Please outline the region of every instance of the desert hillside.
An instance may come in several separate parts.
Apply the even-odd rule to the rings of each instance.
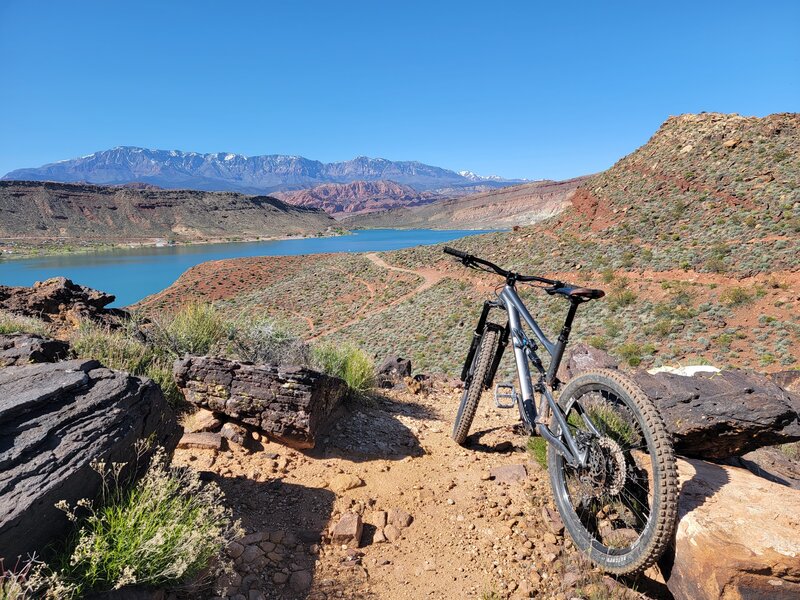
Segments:
[[[564,212],[539,224],[512,231],[472,237],[450,244],[524,272],[546,274],[606,289],[609,296],[580,310],[573,337],[612,352],[634,366],[699,362],[776,371],[798,365],[800,334],[800,254],[797,241],[800,228],[800,114],[778,114],[759,119],[713,113],[669,118],[648,143],[607,170],[583,183]],[[442,256],[441,247],[430,246],[373,255],[306,259],[285,277],[287,259],[273,258],[232,260],[200,265],[186,272],[172,287],[141,305],[147,311],[178,307],[189,297],[213,300],[230,313],[263,311],[288,321],[295,330],[313,339],[331,335],[356,342],[376,354],[398,353],[412,357],[419,368],[455,373],[464,353],[479,307],[500,281],[468,271]],[[557,327],[564,305],[533,290],[531,306],[551,332]],[[306,301],[304,280],[324,271],[332,274],[325,303]],[[374,277],[422,277],[411,290],[404,288],[384,299]],[[220,274],[235,271],[237,282]],[[291,315],[281,307],[292,304]]]
[[[337,224],[320,209],[290,206],[270,196],[246,196],[238,193],[151,189],[146,186],[140,188],[25,181],[0,181],[0,238],[34,242],[38,240],[69,239],[84,242],[98,241],[113,242],[141,241],[154,238],[195,241],[319,234]]]
[[[391,228],[424,227],[444,229],[474,229],[509,228],[520,225],[530,225],[559,213],[566,207],[579,185],[588,178],[581,177],[560,182],[548,181],[535,182],[461,197],[444,199],[418,206],[404,206],[382,211],[348,217],[343,220],[343,225],[349,228]]]

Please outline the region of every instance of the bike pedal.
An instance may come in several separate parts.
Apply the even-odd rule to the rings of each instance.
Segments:
[[[495,385],[494,396],[495,404],[497,408],[505,409],[509,409],[513,408],[517,405],[518,397],[513,385],[510,383],[499,383]],[[500,393],[501,389],[506,390],[510,390],[510,393]],[[510,402],[503,402],[507,399],[510,399]]]

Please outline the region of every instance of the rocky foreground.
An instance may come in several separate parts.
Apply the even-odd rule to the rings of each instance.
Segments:
[[[516,428],[514,415],[496,410],[486,394],[467,448],[456,447],[448,434],[461,392],[448,382],[422,384],[408,379],[370,403],[350,405],[328,434],[319,437],[316,449],[302,452],[269,441],[269,437],[224,424],[212,412],[200,411],[185,423],[187,429],[206,432],[186,435],[175,455],[175,463],[200,470],[224,488],[249,534],[228,549],[237,571],[217,581],[217,598],[243,599],[280,598],[377,598],[385,599],[465,597],[570,599],[575,598],[644,598],[715,599],[734,590],[743,597],[794,598],[800,591],[799,492],[759,477],[746,470],[697,460],[680,461],[682,487],[679,534],[664,560],[635,583],[617,581],[601,574],[575,551],[552,504],[547,473],[526,450],[527,438]]]

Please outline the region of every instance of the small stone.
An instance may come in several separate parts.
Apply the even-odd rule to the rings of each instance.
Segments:
[[[264,555],[264,553],[261,549],[254,545],[251,545],[246,547],[240,558],[241,561],[245,564],[252,563],[258,558]]]
[[[373,511],[370,516],[369,520],[369,524],[374,525],[376,528],[381,529],[387,525],[388,521],[388,515],[386,511]]]
[[[269,541],[274,543],[279,545],[282,541],[284,536],[284,532],[282,531],[274,531],[269,534]]]
[[[227,552],[231,558],[235,559],[242,555],[244,551],[244,546],[240,543],[233,541],[228,545]]]
[[[274,543],[270,541],[265,541],[261,543],[260,542],[259,546],[264,552],[268,553],[273,551],[276,547],[275,543]]]
[[[545,543],[554,545],[558,543],[558,540],[554,534],[550,532],[545,532],[542,538],[543,539]]]
[[[409,513],[397,508],[393,508],[388,512],[388,516],[387,518],[389,523],[401,529],[410,526],[413,521],[413,517]]]
[[[273,575],[272,579],[274,583],[280,585],[285,584],[288,580],[288,575],[282,572],[277,572]]]
[[[348,512],[343,514],[338,522],[333,529],[332,534],[332,543],[356,547],[360,544],[363,527],[361,516],[356,513]]]
[[[265,597],[263,593],[259,590],[250,590],[248,596],[248,600],[265,600]]]
[[[264,532],[256,532],[246,535],[239,540],[240,543],[246,546],[248,545],[255,544],[263,540],[265,536]]]
[[[297,592],[302,592],[306,590],[311,586],[312,580],[312,576],[310,572],[306,570],[302,570],[292,573],[289,582],[292,589]]]
[[[513,483],[525,480],[527,477],[527,471],[525,465],[521,464],[515,464],[511,465],[506,465],[493,468],[490,472],[490,477],[499,483]]]
[[[378,529],[375,533],[373,537],[373,543],[383,543],[387,541],[387,539],[385,535],[384,534],[382,529]]]
[[[202,433],[192,433],[184,434],[178,444],[178,448],[185,449],[190,449],[192,448],[219,451],[223,450],[223,438],[217,433],[204,432]]]
[[[221,427],[219,434],[230,441],[235,443],[243,447],[248,436],[247,430],[243,427],[234,423],[228,422]]]
[[[399,539],[401,535],[399,530],[395,525],[389,524],[383,529],[383,533],[387,540],[394,542]]]
[[[333,477],[328,483],[328,488],[337,493],[341,493],[361,486],[365,483],[358,477],[351,474],[343,474]]]
[[[192,414],[188,416],[183,424],[185,433],[193,433],[215,431],[222,423],[213,412],[209,410],[201,408]]]

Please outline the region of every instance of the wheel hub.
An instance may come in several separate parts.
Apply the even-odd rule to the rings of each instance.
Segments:
[[[594,439],[590,448],[588,464],[579,477],[582,485],[584,496],[588,498],[597,498],[606,494],[611,495],[619,494],[624,487],[626,472],[626,465],[624,455],[618,443],[609,437],[603,437]]]

